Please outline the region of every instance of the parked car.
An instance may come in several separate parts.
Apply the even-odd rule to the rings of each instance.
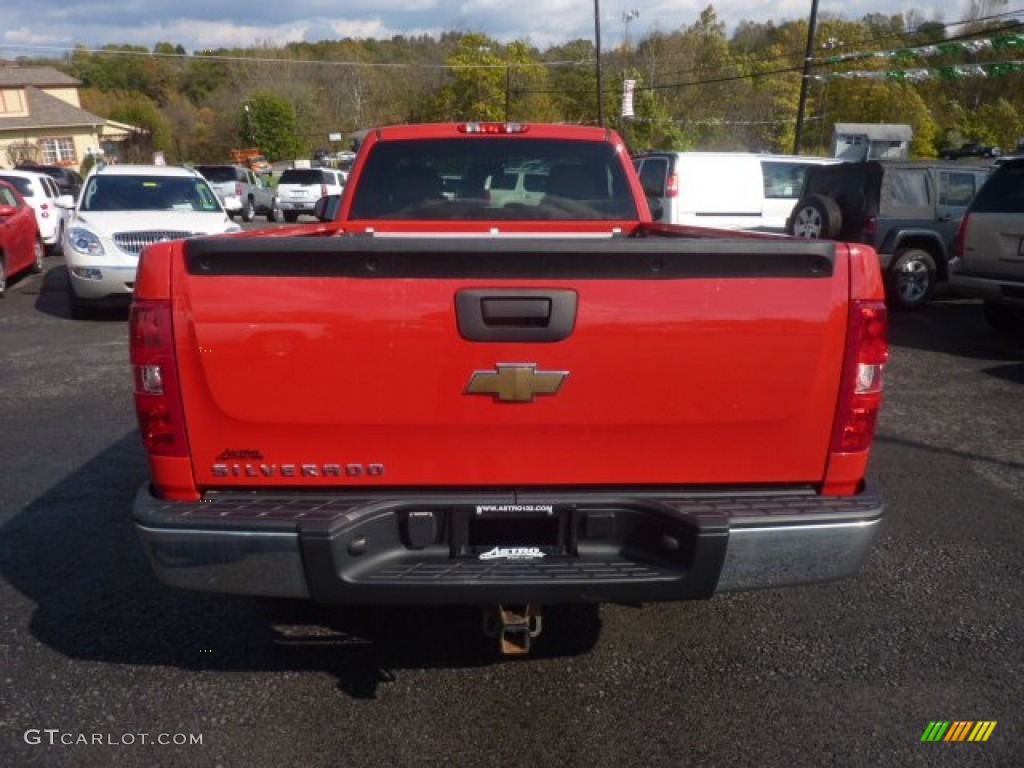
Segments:
[[[146,246],[162,241],[237,231],[241,228],[231,220],[209,183],[196,170],[180,167],[151,165],[106,165],[95,167],[88,176],[65,233],[64,251],[67,267],[69,300],[72,317],[78,319],[91,316],[96,308],[105,305],[127,305],[132,295],[139,255]]]
[[[997,330],[1024,330],[1024,157],[1001,164],[978,193],[961,221],[955,244],[955,255],[951,263],[951,284],[958,293],[983,299],[986,319]]]
[[[887,299],[891,307],[909,309],[921,307],[932,297],[939,282],[948,280],[953,243],[960,220],[974,196],[991,172],[990,167],[938,162],[890,161],[864,161],[817,167],[808,171],[800,197],[787,224],[787,232],[798,237],[830,239],[868,244],[878,252],[886,282]]]
[[[784,233],[787,218],[800,193],[805,172],[811,166],[839,163],[836,158],[732,152],[645,152],[634,156],[633,162],[647,196],[656,200],[655,209],[661,208],[660,220],[667,223]]]
[[[14,187],[6,182],[0,181],[0,298],[4,297],[9,278],[27,271],[37,273],[43,271],[44,246],[39,233],[35,212]]]
[[[202,165],[195,167],[210,184],[230,216],[239,215],[244,222],[252,222],[256,215],[265,215],[268,221],[275,222],[280,219],[280,211],[278,207],[276,191],[251,169],[240,165],[225,164],[227,165]]]
[[[314,167],[334,167],[335,160],[331,152],[325,148],[318,148],[313,154],[311,165]]]
[[[54,179],[63,194],[67,194],[77,199],[83,182],[82,176],[72,169],[63,166],[32,163],[21,163],[16,166],[16,170],[27,170],[44,173]]]
[[[485,183],[485,189],[489,195],[490,203],[493,207],[503,207],[508,204],[537,205],[544,199],[548,185],[548,169],[537,169],[512,169],[489,176]]]
[[[979,142],[969,142],[963,144],[958,148],[948,148],[940,151],[939,156],[943,159],[954,160],[966,157],[991,158],[1000,157],[1001,151],[998,146],[986,145]]]
[[[0,170],[0,179],[14,186],[35,212],[38,227],[45,247],[52,253],[59,253],[62,247],[63,234],[68,217],[68,210],[75,204],[71,195],[63,195],[53,178],[45,174],[32,171],[12,170]]]
[[[345,183],[342,174],[335,168],[288,168],[281,174],[277,187],[278,204],[285,220],[291,223],[297,221],[300,214],[313,215],[317,201],[330,195],[341,194]]]

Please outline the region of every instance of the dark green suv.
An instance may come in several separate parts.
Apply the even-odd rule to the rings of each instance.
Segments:
[[[878,252],[886,284],[887,302],[894,308],[907,309],[920,307],[932,297],[938,283],[949,280],[949,263],[960,218],[992,170],[990,166],[967,166],[954,162],[866,161],[817,166],[808,169],[800,197],[787,222],[787,232],[797,237],[831,239],[868,244]]]

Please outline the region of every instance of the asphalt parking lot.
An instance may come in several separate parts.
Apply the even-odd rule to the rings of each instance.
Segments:
[[[0,624],[0,754],[12,766],[643,766],[1018,766],[1024,764],[1024,338],[996,334],[984,324],[978,304],[947,295],[919,312],[893,315],[886,397],[870,475],[887,500],[888,527],[862,574],[850,581],[668,605],[575,607],[549,611],[532,656],[500,660],[469,609],[352,610],[178,591],[156,583],[128,521],[131,499],[147,474],[131,407],[124,314],[79,323],[69,319],[61,258],[49,257],[46,273],[14,281],[0,305]],[[996,723],[985,742],[922,742],[934,721]]]

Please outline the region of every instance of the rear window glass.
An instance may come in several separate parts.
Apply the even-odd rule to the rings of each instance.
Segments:
[[[320,171],[315,169],[287,169],[282,174],[279,180],[279,184],[319,185],[325,182],[324,174]]]
[[[862,207],[867,195],[866,183],[872,167],[866,163],[843,163],[835,165],[815,167],[808,171],[805,180],[805,188],[802,193],[803,197],[818,194],[829,196],[836,200],[843,209],[854,209]]]
[[[199,166],[195,169],[204,176],[209,181],[214,183],[233,182],[237,179],[236,169],[230,166]]]
[[[518,179],[518,175],[510,173],[496,174],[491,178],[490,187],[491,190],[514,190]]]
[[[642,161],[639,175],[645,194],[654,197],[666,197],[666,181],[668,174],[668,158],[647,158]]]
[[[790,199],[795,200],[799,198],[805,177],[810,164],[796,161],[761,161],[765,197],[771,199]]]
[[[972,207],[973,211],[981,213],[1024,213],[1024,163],[1015,163],[999,167],[980,189]]]
[[[372,146],[352,198],[350,216],[357,219],[409,219],[432,220],[479,219],[524,220],[569,220],[638,219],[638,214],[622,161],[611,144],[554,139],[496,138],[467,140],[463,138],[387,141]],[[532,194],[524,195],[495,194],[521,189]]]
[[[30,181],[23,177],[0,175],[0,180],[5,181],[15,188],[25,197],[33,197],[34,195],[33,188]]]

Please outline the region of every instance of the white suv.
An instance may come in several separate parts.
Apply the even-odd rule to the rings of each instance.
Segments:
[[[43,173],[19,170],[0,170],[0,180],[5,181],[14,186],[30,206],[34,209],[41,237],[47,249],[52,253],[59,253],[62,246],[62,239],[68,216],[68,210],[75,204],[71,195],[62,194],[54,179]]]
[[[324,197],[341,194],[346,180],[341,171],[327,168],[290,168],[282,173],[277,186],[278,205],[286,222],[292,223],[297,221],[299,215],[303,213],[313,215],[317,201]]]
[[[181,167],[149,165],[104,165],[95,167],[87,178],[66,230],[64,243],[71,314],[76,319],[90,316],[95,308],[102,305],[127,305],[133,292],[138,260],[143,248],[156,242],[237,231],[241,227],[232,221],[207,181],[197,171]]]

